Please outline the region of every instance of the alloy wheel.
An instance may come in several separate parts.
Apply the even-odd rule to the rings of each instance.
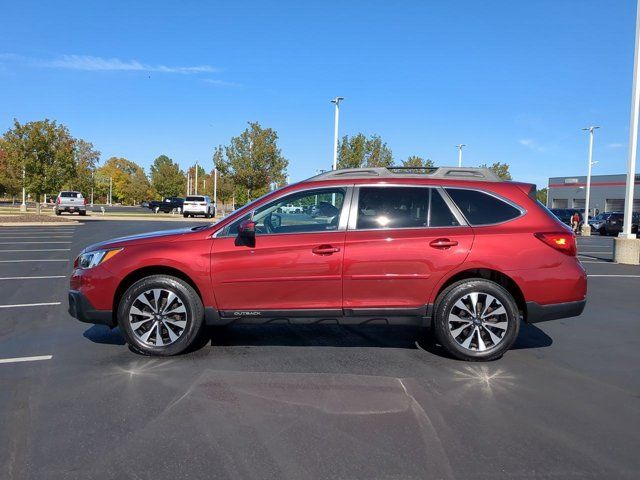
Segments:
[[[464,348],[472,351],[483,352],[497,346],[504,338],[509,325],[509,317],[503,304],[495,296],[482,292],[473,292],[466,294],[456,301],[448,315],[448,326],[450,334],[457,343]]]
[[[132,332],[142,343],[152,346],[164,346],[174,343],[185,332],[188,321],[187,309],[184,302],[176,293],[164,288],[153,288],[145,291],[136,297],[129,310],[129,321]]]

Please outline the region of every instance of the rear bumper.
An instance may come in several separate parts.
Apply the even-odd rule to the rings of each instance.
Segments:
[[[77,206],[67,206],[59,205],[55,207],[56,210],[61,211],[67,212],[74,211],[86,211],[86,207],[85,205]]]
[[[586,298],[585,300],[570,302],[545,305],[541,305],[535,302],[527,302],[527,315],[526,319],[527,323],[536,323],[553,320],[578,316],[582,314],[586,304]]]
[[[111,327],[115,327],[115,324],[111,310],[96,310],[91,303],[81,292],[74,290],[70,290],[68,294],[68,300],[69,304],[68,311],[71,316],[84,323],[101,324],[107,325]]]

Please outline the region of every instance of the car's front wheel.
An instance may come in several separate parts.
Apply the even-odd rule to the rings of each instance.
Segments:
[[[494,282],[482,279],[468,279],[453,284],[440,293],[436,301],[434,315],[434,329],[437,340],[449,353],[458,359],[476,361],[487,361],[501,357],[512,345],[518,336],[520,315],[514,298],[505,288]]]
[[[178,278],[166,275],[153,275],[140,280],[129,287],[119,302],[118,313],[118,323],[130,347],[140,353],[159,356],[169,356],[178,354],[184,351],[196,340],[203,326],[204,309],[202,302],[197,293],[188,283]]]

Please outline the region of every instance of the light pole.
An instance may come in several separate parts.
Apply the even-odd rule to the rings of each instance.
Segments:
[[[195,189],[194,194],[197,195],[198,191],[198,163],[196,160],[195,167]]]
[[[214,198],[214,219],[217,215],[217,168],[214,168],[214,190],[213,194]]]
[[[640,112],[640,84],[638,81],[638,71],[640,60],[640,0],[637,1],[636,23],[636,31],[634,61],[632,94],[630,124],[630,133],[628,157],[628,166],[626,184],[624,216],[623,221],[623,230],[618,236],[627,239],[634,239],[635,235],[631,233],[633,204],[634,196],[637,147],[638,135],[638,124]],[[640,261],[636,257],[636,264]]]
[[[112,178],[110,175],[109,192],[109,200],[108,205],[111,206],[112,204]]]
[[[593,149],[594,131],[601,127],[597,126],[591,126],[581,129],[584,131],[588,131],[589,133],[588,167],[585,197],[585,206],[583,218],[582,235],[586,236],[590,236],[590,227],[588,223],[589,214],[590,192],[592,167],[594,163],[592,159]]]
[[[333,162],[332,169],[335,170],[337,169],[338,145],[338,137],[339,115],[339,106],[340,102],[344,100],[344,97],[340,97],[338,96],[331,100],[331,103],[335,104],[334,134],[334,141]]]
[[[21,212],[25,212],[27,211],[26,202],[26,190],[25,186],[26,178],[26,173],[24,165],[23,164],[22,175],[22,203],[20,209]]]
[[[458,160],[458,167],[462,167],[462,149],[467,145],[465,144],[459,144],[455,146],[457,147],[459,151]]]

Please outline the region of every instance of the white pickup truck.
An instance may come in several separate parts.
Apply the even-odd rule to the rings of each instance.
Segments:
[[[74,213],[78,213],[82,216],[86,215],[86,209],[87,201],[80,192],[74,191],[61,191],[57,197],[54,209],[56,215],[61,215],[62,212]]]

